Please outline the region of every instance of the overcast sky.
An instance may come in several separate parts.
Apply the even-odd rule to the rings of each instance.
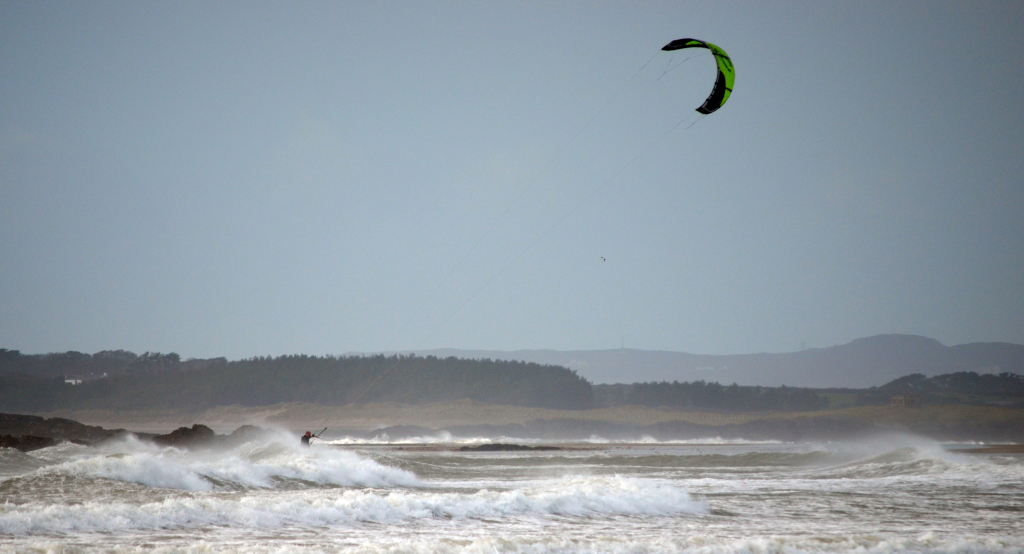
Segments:
[[[599,349],[625,347],[711,354],[790,351],[838,344],[880,333],[918,333],[948,344],[1024,340],[1024,2],[274,2],[0,2],[0,6],[0,346],[30,353],[72,350],[174,351],[186,357],[316,354],[447,347],[474,349]],[[721,111],[698,120],[694,111],[711,89],[716,71],[710,54],[659,52],[662,45],[687,36],[721,45],[736,66],[735,92]]]

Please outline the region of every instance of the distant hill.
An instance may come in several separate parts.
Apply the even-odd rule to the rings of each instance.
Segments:
[[[968,371],[984,374],[1007,372],[1024,374],[1024,345],[1005,343],[973,343],[947,347],[933,339],[912,335],[890,334],[857,339],[844,345],[777,354],[703,355],[678,352],[628,349],[571,351],[539,350],[498,351],[443,349],[414,351],[417,355],[502,360],[513,360],[568,367],[595,384],[628,383],[654,381],[711,381],[727,384],[829,388],[838,387],[861,388],[881,385],[910,374],[936,375]]]
[[[861,395],[862,398],[873,395],[879,396],[882,402],[891,395],[917,395],[920,402],[924,404],[960,404],[993,405],[1020,408],[1024,408],[1024,375],[1012,373],[990,374],[979,374],[975,372],[958,372],[931,377],[920,374],[907,375]]]
[[[300,401],[329,405],[343,405],[354,402],[391,402],[419,404],[467,399],[485,403],[543,408],[584,409],[593,406],[592,385],[567,368],[512,361],[484,361],[405,356],[337,357],[296,356],[262,357],[233,361],[217,361],[197,369],[184,363],[155,365],[146,369],[119,373],[69,384],[64,377],[52,377],[55,370],[39,360],[64,361],[65,355],[24,355],[8,350],[4,362],[11,367],[35,369],[37,373],[0,371],[0,412],[45,412],[60,409],[95,409],[131,411],[145,409],[184,409],[199,410],[228,405],[261,406]],[[61,367],[96,367],[97,363],[89,354],[74,353],[85,366],[57,365]]]

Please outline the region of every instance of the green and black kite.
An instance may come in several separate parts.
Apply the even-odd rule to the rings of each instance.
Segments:
[[[718,71],[717,78],[712,92],[702,105],[696,109],[699,113],[706,114],[713,113],[724,105],[732,92],[735,74],[734,68],[730,58],[719,46],[699,40],[690,38],[683,38],[671,42],[662,48],[663,51],[670,51],[688,48],[706,48],[710,50],[716,59]]]

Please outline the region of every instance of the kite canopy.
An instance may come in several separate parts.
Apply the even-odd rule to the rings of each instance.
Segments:
[[[720,47],[700,40],[689,38],[683,38],[671,42],[662,48],[663,51],[670,51],[688,48],[706,48],[710,50],[716,59],[718,70],[717,78],[712,92],[702,105],[696,109],[699,113],[708,114],[715,112],[726,102],[732,92],[735,74],[734,68],[730,58]]]

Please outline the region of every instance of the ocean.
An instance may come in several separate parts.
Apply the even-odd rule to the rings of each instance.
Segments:
[[[283,433],[224,451],[195,451],[161,448],[131,438],[91,448],[68,443],[28,453],[0,448],[0,553],[183,552],[581,553],[586,552],[643,553],[968,553],[1005,552],[1024,553],[1024,458],[1019,454],[962,454],[929,440],[895,436],[853,443],[786,443],[709,440],[672,443],[591,441],[564,445],[560,451],[459,452],[459,445],[483,443],[487,439],[359,440],[342,438],[301,449],[296,436]]]

